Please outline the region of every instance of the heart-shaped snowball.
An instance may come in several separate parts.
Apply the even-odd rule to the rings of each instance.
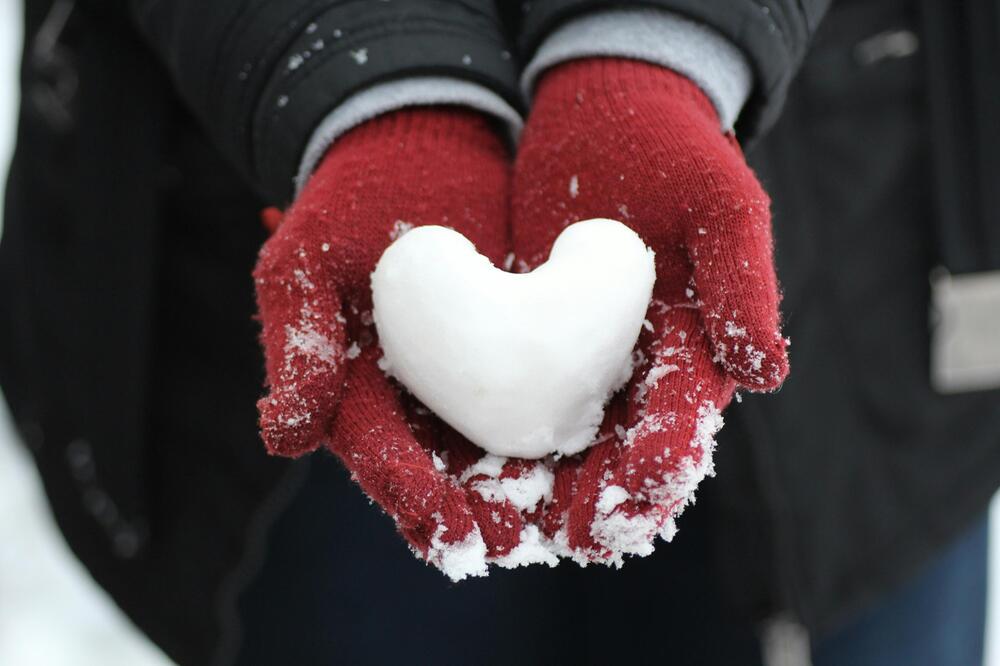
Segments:
[[[398,239],[384,252],[372,275],[374,318],[383,351],[382,367],[439,416],[474,443],[492,454],[535,459],[553,453],[570,455],[587,448],[594,440],[608,398],[632,375],[631,354],[643,324],[655,279],[654,254],[636,233],[616,220],[595,219],[569,225],[555,241],[548,261],[528,274],[507,273],[493,266],[462,234],[441,226],[416,227]]]

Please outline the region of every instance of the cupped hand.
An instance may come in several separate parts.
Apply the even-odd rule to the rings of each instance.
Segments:
[[[474,489],[484,478],[473,465],[480,457],[473,446],[401,392],[377,366],[380,353],[372,321],[369,276],[386,245],[413,226],[435,224],[452,227],[470,239],[482,252],[498,264],[507,252],[510,158],[496,128],[481,113],[453,108],[428,107],[394,112],[368,121],[337,140],[262,249],[254,275],[270,393],[258,402],[262,437],[270,453],[295,457],[325,445],[341,459],[361,488],[391,516],[416,552],[455,579],[486,573],[486,561],[501,562],[523,541],[521,511],[506,499]]]
[[[534,518],[559,553],[579,560],[621,563],[624,554],[648,554],[657,535],[672,537],[675,517],[692,498],[695,487],[712,469],[713,436],[723,422],[720,415],[738,387],[754,391],[776,390],[788,372],[786,344],[779,330],[778,291],[773,265],[769,201],[732,136],[723,132],[711,102],[692,81],[664,67],[626,59],[598,58],[573,61],[550,69],[540,81],[517,157],[512,196],[512,246],[522,271],[544,263],[554,240],[568,224],[600,216],[617,219],[634,229],[656,253],[656,281],[653,298],[635,353],[635,370],[629,384],[610,402],[596,445],[581,454],[554,463],[554,496]]]

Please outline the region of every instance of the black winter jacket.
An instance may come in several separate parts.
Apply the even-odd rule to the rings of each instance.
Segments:
[[[944,395],[933,390],[929,377],[932,319],[930,274],[938,268],[957,274],[1000,269],[1000,210],[994,202],[1000,180],[1000,69],[1000,4],[993,0],[945,3],[934,0],[838,1],[823,21],[778,124],[750,157],[773,203],[778,271],[784,291],[785,334],[791,338],[791,377],[776,395],[747,397],[728,411],[718,450],[719,483],[706,487],[720,498],[719,551],[729,585],[757,615],[782,609],[817,633],[829,630],[919,571],[943,546],[981,517],[1000,483],[1000,389]]]
[[[264,527],[295,483],[295,467],[266,457],[257,437],[254,405],[262,380],[249,273],[263,235],[255,219],[262,205],[287,202],[299,156],[316,122],[350,94],[373,83],[414,74],[444,74],[479,82],[522,109],[516,79],[519,66],[555,25],[593,7],[654,5],[706,22],[734,41],[753,63],[757,86],[737,128],[744,142],[756,139],[774,122],[826,3],[821,0],[648,0],[644,2],[573,0],[497,3],[481,0],[170,1],[34,0],[27,3],[22,105],[17,149],[8,185],[0,268],[0,381],[26,443],[38,462],[55,515],[71,547],[141,628],[181,663],[206,663],[232,631],[232,599],[252,574]],[[919,58],[885,61],[887,69],[859,68],[849,53],[858,41],[903,22],[923,37],[926,23],[966,61],[966,33],[981,22],[920,21],[913,2],[882,1],[838,6],[822,50],[812,57],[785,119],[759,152],[761,172],[774,197],[795,371],[788,389],[734,409],[724,436],[750,445],[720,445],[719,478],[708,492],[718,496],[720,534],[736,538],[722,564],[740,580],[741,599],[759,616],[788,610],[820,630],[918,564],[982,507],[1000,475],[995,426],[981,416],[997,403],[995,393],[944,400],[925,389],[921,336],[897,358],[915,388],[890,405],[859,399],[885,390],[886,379],[850,352],[871,343],[880,351],[911,332],[925,306],[924,264],[936,263],[934,206],[950,186],[926,170],[929,131],[954,133],[959,122],[928,118],[923,96],[945,76]],[[842,255],[856,256],[876,214],[917,245],[919,262],[882,253],[863,286],[881,286],[899,266],[900,326],[885,328],[883,316],[854,321],[859,285],[836,271]],[[861,207],[831,208],[851,198],[839,190],[872,173],[842,167],[837,158],[898,176]],[[887,526],[881,549],[861,547],[846,528],[856,525],[864,536]],[[844,461],[843,473],[859,481],[806,486]],[[848,221],[857,232],[831,246],[826,236]],[[928,201],[902,211],[894,206],[918,189]],[[966,166],[964,130],[947,155]],[[876,138],[886,162],[867,161],[866,146]],[[286,68],[290,53],[311,52],[305,67]],[[953,224],[983,226],[982,207]],[[859,364],[857,376],[838,373],[844,356]],[[990,174],[982,164],[968,169],[983,183]],[[923,214],[921,225],[906,227],[911,211]],[[948,452],[961,445],[971,452],[967,461]],[[368,48],[363,68],[349,53]],[[857,336],[848,350],[837,331]],[[913,491],[887,497],[885,486]]]
[[[524,108],[517,87],[518,61],[528,58],[547,33],[560,23],[586,10],[627,5],[657,6],[707,22],[745,49],[757,73],[755,96],[743,117],[746,134],[755,134],[776,118],[789,84],[813,31],[829,0],[794,3],[786,0],[715,2],[695,0],[648,0],[644,2],[610,2],[606,0],[544,0],[532,3],[494,2],[490,0],[397,0],[393,2],[307,1],[268,3],[132,0],[133,14],[151,46],[165,64],[179,92],[230,161],[273,202],[286,202],[291,194],[291,180],[310,133],[331,109],[355,92],[378,81],[428,73],[453,76],[485,84],[515,106]],[[305,54],[305,65],[292,69],[283,66],[291,54]],[[350,55],[364,49],[363,65]]]

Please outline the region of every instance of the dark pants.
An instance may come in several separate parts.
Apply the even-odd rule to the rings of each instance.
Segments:
[[[672,544],[660,543],[654,556],[629,561],[621,571],[593,566],[584,570],[568,562],[554,569],[536,567],[512,571],[494,570],[489,577],[451,585],[439,572],[416,560],[393,529],[391,522],[366,500],[334,459],[316,455],[302,490],[274,527],[264,570],[242,597],[240,609],[246,627],[239,663],[257,666],[288,664],[450,664],[649,663],[753,665],[762,663],[754,625],[727,615],[718,601],[721,597],[711,565],[706,513],[693,506],[679,523],[680,531]],[[906,589],[893,595],[840,632],[815,644],[815,666],[924,664],[966,666],[981,659],[985,601],[986,519]]]
[[[979,666],[983,661],[987,587],[988,519],[984,516],[908,585],[890,595],[833,635],[814,646],[814,666],[896,666]]]

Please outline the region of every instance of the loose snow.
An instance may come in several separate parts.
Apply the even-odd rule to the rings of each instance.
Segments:
[[[653,552],[656,536],[670,542],[676,533],[675,519],[687,505],[693,502],[696,488],[705,477],[713,474],[714,437],[724,423],[721,414],[712,401],[705,401],[699,407],[695,428],[689,447],[694,450],[680,458],[675,469],[667,470],[656,478],[652,477],[645,479],[643,492],[635,498],[624,488],[614,485],[605,486],[595,505],[597,511],[591,526],[591,536],[608,551],[604,555],[607,563],[621,568],[626,555],[646,556]],[[649,416],[627,431],[624,444],[628,446],[638,436],[665,429],[666,418]],[[629,512],[622,510],[628,500],[636,500],[641,510]],[[577,552],[573,558],[578,561],[587,554]]]
[[[529,512],[534,510],[539,504],[551,501],[554,479],[553,473],[544,462],[538,461],[531,469],[511,477],[499,478],[507,458],[488,454],[467,469],[460,477],[460,482],[464,483],[477,476],[484,475],[489,478],[472,481],[471,487],[486,500],[500,502],[508,499],[518,510]]]
[[[458,481],[463,484],[476,477],[483,476],[488,478],[475,480],[470,486],[485,499],[492,501],[508,500],[519,510],[530,511],[536,508],[540,502],[547,503],[551,501],[554,478],[552,471],[543,461],[538,461],[528,471],[522,470],[516,477],[500,478],[505,464],[509,461],[506,457],[490,454],[486,454],[462,473]]]
[[[604,514],[608,514],[616,507],[630,498],[630,496],[626,489],[615,485],[610,485],[603,490],[595,506],[598,512]]]
[[[492,562],[503,568],[511,569],[532,564],[546,564],[551,567],[558,566],[559,558],[549,549],[543,536],[536,525],[528,525],[521,531],[519,544],[506,555],[492,560]]]
[[[596,515],[591,527],[591,534],[596,541],[608,549],[608,563],[620,568],[624,563],[624,555],[649,556],[654,550],[654,540],[658,533],[660,523],[657,519],[658,510],[629,516],[621,512],[615,512],[609,515]]]
[[[454,543],[445,543],[441,537],[447,532],[448,528],[440,523],[433,537],[427,555],[427,560],[433,564],[454,582],[461,581],[468,577],[488,576],[488,569],[486,559],[487,548],[478,529],[474,529],[461,541]]]
[[[408,232],[413,229],[414,225],[403,220],[396,220],[393,225],[389,234],[390,240],[394,241],[398,239]]]

